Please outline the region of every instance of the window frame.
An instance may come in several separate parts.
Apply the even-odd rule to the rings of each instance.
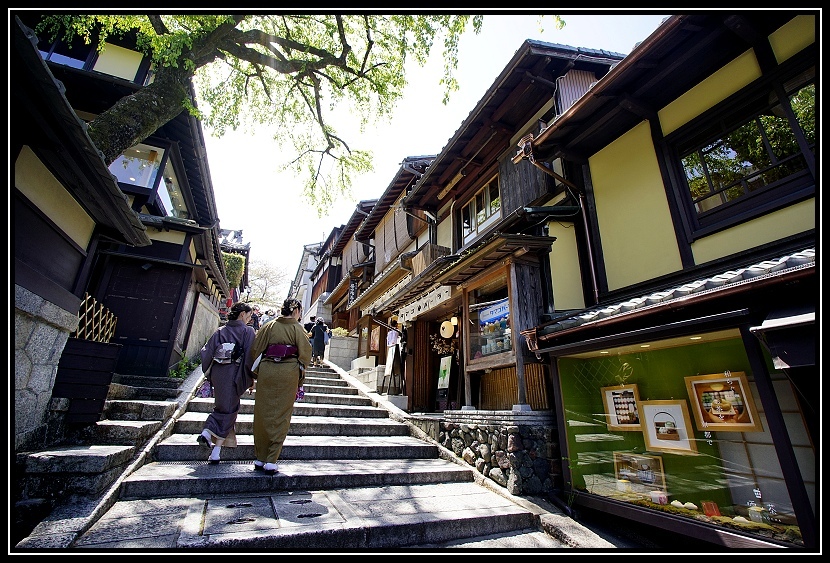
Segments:
[[[125,194],[134,195],[133,210],[140,211],[145,205],[153,215],[174,217],[182,219],[193,219],[195,215],[194,203],[190,197],[186,174],[176,144],[169,141],[153,137],[149,138],[138,144],[159,150],[161,154],[155,176],[151,184],[147,186],[126,182],[116,176],[120,188]],[[186,208],[184,215],[173,213],[171,209],[166,209],[166,199],[159,193],[159,189],[168,189],[162,183],[162,179],[166,177],[168,169],[172,171],[181,194],[180,197]],[[120,161],[120,157],[109,166],[113,166]]]
[[[501,197],[499,175],[495,174],[469,197],[460,207],[458,211],[458,223],[460,247],[465,248],[477,240],[495,224],[499,221],[502,215]],[[492,198],[491,194],[494,181],[498,197],[498,208],[494,211],[492,207]],[[468,230],[465,226],[465,211],[469,216],[469,222],[471,226]],[[485,218],[479,222],[477,218],[483,210]],[[480,200],[484,210],[478,209]]]
[[[806,139],[794,116],[789,104],[789,95],[784,98],[786,118],[798,143],[800,156],[807,159],[806,168],[754,191],[700,213],[692,198],[683,163],[683,158],[750,121],[760,113],[765,98],[773,91],[780,96],[786,83],[815,66],[815,59],[804,54],[785,68],[781,67],[755,81],[664,138],[669,156],[668,167],[674,192],[680,208],[686,219],[686,228],[689,242],[753,219],[810,197],[814,197],[816,189],[815,156],[815,143],[810,153],[805,154]],[[813,84],[818,80],[814,75]]]

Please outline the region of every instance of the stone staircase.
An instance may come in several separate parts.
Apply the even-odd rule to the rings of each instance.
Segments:
[[[512,547],[531,544],[533,548],[568,547],[542,530],[539,507],[480,485],[470,465],[441,458],[438,445],[414,436],[411,425],[389,417],[390,411],[353,384],[357,381],[330,368],[315,368],[306,372],[305,399],[297,403],[275,476],[253,470],[254,453],[252,432],[254,395],[244,397],[236,425],[238,448],[223,448],[221,464],[207,464],[208,450],[196,441],[214,400],[193,398],[153,447],[153,457],[121,480],[117,498],[97,520],[72,543],[71,548],[97,550],[133,548],[154,549],[195,548],[224,549],[375,549],[409,547],[476,547],[479,542],[501,542]],[[38,546],[33,534],[20,547]]]
[[[164,377],[129,376],[114,374],[100,420],[94,424],[68,432],[65,444],[40,451],[18,453],[15,460],[13,486],[13,522],[12,543],[24,537],[56,508],[62,514],[62,507],[71,506],[76,515],[92,511],[105,493],[140,455],[143,448],[173,416],[178,407],[186,401],[178,387],[183,381]]]

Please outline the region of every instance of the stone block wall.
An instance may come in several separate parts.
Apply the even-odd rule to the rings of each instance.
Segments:
[[[560,473],[558,440],[551,412],[537,412],[517,413],[498,411],[446,411],[435,429],[435,420],[425,419],[421,425],[416,418],[410,420],[433,438],[437,432],[437,442],[485,476],[515,495],[537,495],[549,493],[554,489],[554,481]]]
[[[324,359],[333,363],[345,371],[349,371],[353,368],[352,361],[357,357],[358,338],[351,336],[332,336],[324,351]]]
[[[57,442],[64,437],[62,419],[69,401],[56,398],[54,405],[51,397],[60,358],[70,333],[76,330],[79,322],[78,311],[68,311],[20,286],[15,284],[14,351],[14,448],[16,452],[37,449]]]
[[[207,295],[199,293],[196,305],[197,309],[194,317],[189,339],[185,353],[186,358],[199,360],[199,354],[201,349],[218,327],[220,322],[219,313]]]

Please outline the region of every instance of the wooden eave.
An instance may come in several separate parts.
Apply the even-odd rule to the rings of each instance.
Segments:
[[[556,79],[572,68],[596,72],[599,77],[624,58],[623,54],[594,49],[580,48],[531,40],[526,40],[511,60],[405,199],[406,207],[435,210],[443,203],[474,186],[511,145],[511,139],[528,125],[528,121],[552,99]],[[463,177],[439,200],[438,195],[460,173]]]
[[[368,200],[362,200],[357,204],[355,209],[348,221],[344,226],[337,239],[332,246],[331,251],[332,255],[337,256],[341,255],[357,230],[358,230],[378,201],[378,199],[372,199]]]
[[[515,256],[520,256],[529,252],[534,253],[544,250],[549,250],[556,238],[549,237],[499,233],[498,232],[479,245],[462,253],[439,257],[397,294],[384,305],[384,310],[395,310],[406,305],[435,285],[458,286],[474,278],[496,264]]]
[[[365,242],[371,239],[377,226],[390,209],[398,200],[403,192],[415,184],[436,156],[428,155],[426,156],[411,156],[404,159],[394,177],[380,198],[376,200],[375,204],[354,235],[355,240]]]
[[[63,91],[63,85],[57,81],[37,50],[35,34],[16,18],[11,22],[12,34],[10,64],[14,87],[10,89],[14,123],[11,141],[29,146],[50,171],[73,196],[91,217],[103,234],[118,242],[138,247],[152,244],[136,211],[131,209],[125,196],[110,172],[100,152],[88,136],[85,124],[78,118]]]
[[[797,12],[758,10],[737,15],[729,12],[715,12],[671,16],[570,108],[538,135],[532,143],[534,156],[538,160],[547,160],[562,156],[574,160],[587,158],[645,119],[656,120],[656,112],[748,49],[755,48],[760,62],[769,61],[769,34],[797,15]]]

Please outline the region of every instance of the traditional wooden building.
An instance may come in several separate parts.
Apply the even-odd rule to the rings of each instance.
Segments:
[[[230,294],[221,257],[218,217],[200,123],[184,109],[178,116],[108,165],[109,173],[116,178],[122,197],[140,219],[152,244],[140,247],[102,236],[87,254],[82,279],[75,282],[118,319],[111,342],[122,345],[115,372],[125,374],[164,377],[182,358],[193,358],[219,323],[219,308]],[[135,50],[135,37],[128,33],[121,37],[108,37],[106,45],[86,44],[78,37],[70,46],[59,39],[53,42],[44,37],[38,43],[38,50],[52,73],[61,84],[77,119],[89,121],[119,100],[152,82],[153,74],[150,58]],[[28,23],[33,28],[40,16],[27,12]],[[191,102],[196,103],[191,87]]]
[[[147,247],[151,242],[145,225],[130,207],[65,96],[61,86],[38,53],[35,32],[13,17],[10,23],[10,72],[16,86],[10,90],[10,158],[14,175],[9,194],[14,252],[10,261],[14,275],[14,380],[13,387],[14,451],[32,449],[58,441],[62,436],[63,416],[70,407],[67,400],[51,400],[58,364],[67,342],[74,340],[79,328],[79,312],[88,301],[84,299],[95,250],[102,241],[113,241],[131,248]],[[100,356],[117,357],[118,351],[99,338],[88,345]],[[104,312],[96,308],[102,321],[106,319]],[[105,326],[95,336],[107,332]]]
[[[577,206],[572,218],[543,219],[555,241],[550,261],[553,311],[522,331],[523,346],[551,370],[561,457],[559,499],[570,504],[730,547],[818,547],[820,397],[816,359],[817,259],[816,85],[819,50],[816,14],[776,11],[673,15],[570,107],[518,142],[513,176],[537,169],[553,181],[545,206],[562,196]]]
[[[357,241],[355,234],[377,203],[377,198],[358,202],[351,216],[344,226],[330,250],[330,267],[335,269],[331,274],[336,284],[325,299],[324,305],[330,309],[331,328],[341,328],[351,331],[356,331],[359,309],[347,309],[358,293],[372,277],[374,271],[373,248],[370,243]]]

